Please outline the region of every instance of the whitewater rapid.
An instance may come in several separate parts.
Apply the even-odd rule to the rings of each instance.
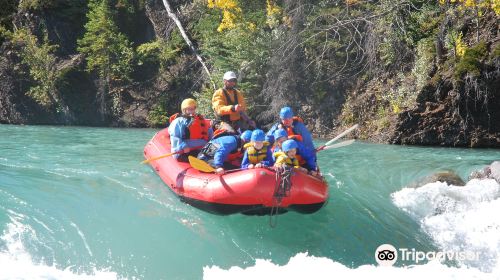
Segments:
[[[491,279],[500,279],[500,184],[494,180],[489,179],[483,180],[473,179],[464,186],[455,186],[440,182],[431,183],[418,188],[405,188],[391,194],[393,203],[411,218],[416,220],[422,228],[432,239],[441,252],[467,252],[478,257],[470,259],[439,262],[437,259],[421,264],[402,266],[384,267],[372,264],[352,268],[330,259],[322,257],[309,256],[306,252],[298,254],[290,259],[288,263],[282,266],[274,264],[269,260],[257,259],[255,265],[246,268],[234,266],[228,269],[223,269],[216,265],[204,267],[204,280],[245,279],[305,279],[309,278],[320,279],[346,278],[351,279]]]

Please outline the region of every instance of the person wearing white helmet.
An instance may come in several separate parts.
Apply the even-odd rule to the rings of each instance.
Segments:
[[[237,82],[237,77],[234,71],[229,71],[224,74],[223,79],[224,87],[216,90],[212,98],[212,107],[217,117],[221,120],[231,125],[236,131],[240,128],[244,130],[249,127],[255,127],[255,122],[246,116],[246,103],[242,92],[236,88]]]

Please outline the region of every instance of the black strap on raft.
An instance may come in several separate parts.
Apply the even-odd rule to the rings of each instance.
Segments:
[[[293,172],[293,167],[286,165],[276,169],[276,182],[275,191],[273,195],[274,203],[271,209],[270,218],[270,225],[273,229],[277,224],[277,216],[283,198],[289,196],[292,185],[291,179]],[[272,219],[274,215],[274,220]]]

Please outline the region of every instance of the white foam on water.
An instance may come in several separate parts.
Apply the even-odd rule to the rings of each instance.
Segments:
[[[290,258],[289,262],[284,266],[277,265],[268,260],[257,259],[255,265],[251,267],[245,268],[234,266],[228,269],[223,269],[217,266],[205,266],[203,269],[203,280],[226,280],[285,279],[294,280],[313,279],[317,280],[344,279],[403,279],[407,280],[438,279],[461,279],[465,280],[478,279],[497,279],[497,277],[491,274],[482,272],[474,268],[461,268],[449,267],[436,261],[430,262],[424,265],[416,265],[405,267],[383,267],[372,265],[365,265],[355,268],[350,268],[340,263],[327,258],[310,256],[306,253],[300,253],[295,256]]]
[[[458,260],[452,265],[435,260],[422,264],[418,264],[402,267],[384,267],[372,265],[365,265],[355,268],[351,268],[328,258],[310,256],[306,253],[300,253],[290,258],[289,262],[282,266],[273,263],[269,260],[257,259],[254,266],[244,268],[236,266],[226,269],[221,268],[215,265],[203,267],[204,280],[247,279],[354,279],[464,279],[500,279],[500,186],[495,180],[472,180],[464,187],[450,186],[445,183],[438,182],[429,184],[419,188],[405,188],[391,195],[395,204],[419,222],[424,230],[433,238],[439,250],[456,252],[464,251],[477,253],[478,259],[472,260],[467,259],[462,261]]]
[[[462,260],[457,261],[459,266],[476,268],[484,272],[495,274],[499,279],[500,271],[500,185],[492,179],[483,180],[473,179],[464,186],[455,186],[440,182],[431,183],[418,188],[405,188],[392,195],[394,203],[420,223],[422,229],[432,237],[439,249],[443,251],[470,252],[477,255],[477,258]]]
[[[0,238],[0,280],[7,279],[89,279],[119,279],[117,273],[115,272],[93,268],[93,272],[88,274],[84,273],[77,273],[73,271],[75,267],[58,268],[56,264],[51,265],[47,265],[43,263],[35,263],[23,244],[23,240],[30,239],[36,239],[36,234],[31,227],[22,223],[23,215],[9,215],[10,221]]]

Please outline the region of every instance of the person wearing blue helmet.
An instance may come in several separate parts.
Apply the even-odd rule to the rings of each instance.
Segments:
[[[225,169],[236,168],[230,163],[234,160],[241,158],[242,154],[241,149],[246,142],[250,141],[252,133],[252,131],[248,130],[239,135],[234,133],[227,133],[215,134],[212,140],[207,143],[198,155],[198,158],[204,160],[216,169],[216,174],[225,174]]]
[[[274,166],[277,168],[291,167],[296,168],[305,172],[308,170],[300,166],[299,161],[296,156],[297,154],[297,150],[298,146],[296,140],[290,139],[283,142],[281,146],[282,151],[275,152],[274,155],[276,157],[276,161]]]
[[[269,147],[269,142],[265,141],[265,132],[259,129],[257,129],[252,132],[251,138],[251,142],[244,145],[245,151],[242,162],[241,168],[246,169],[265,167],[272,166],[274,163],[270,146]]]
[[[317,170],[316,155],[315,151],[308,148],[300,141],[295,141],[296,149],[296,154],[295,156],[298,160],[300,166],[305,167],[309,174],[316,176],[319,175]],[[276,141],[273,148],[273,157],[277,163],[278,159],[277,158],[277,153],[284,151],[283,145],[287,142],[287,132],[283,129],[277,129],[274,134]],[[290,141],[288,145],[292,145]]]
[[[305,125],[300,117],[294,116],[293,110],[289,107],[283,107],[280,111],[280,121],[272,126],[266,135],[273,135],[275,131],[281,128],[287,132],[289,139],[294,139],[298,141],[303,143],[306,147],[312,150],[315,149],[312,136],[310,132]]]
[[[275,130],[272,136],[275,142],[273,148],[272,147],[273,152],[276,152],[281,150],[281,144],[288,139],[288,135],[285,129],[278,129],[276,130]]]

